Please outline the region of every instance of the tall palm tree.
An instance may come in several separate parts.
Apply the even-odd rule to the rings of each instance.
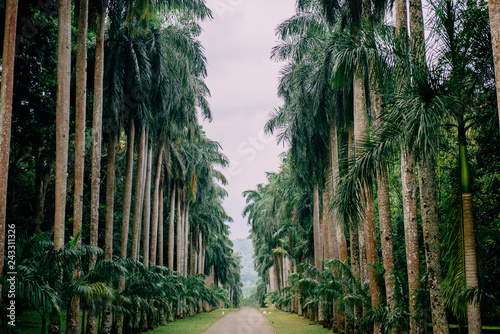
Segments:
[[[15,47],[17,20],[18,0],[8,0],[5,5],[6,5],[4,40],[2,59],[2,76],[0,92],[0,188],[0,277],[3,273],[4,260],[6,219],[7,197],[7,186],[9,163],[11,128],[13,85],[15,52]]]
[[[81,245],[81,240],[80,236],[82,224],[83,212],[83,195],[84,177],[85,143],[86,117],[87,81],[87,39],[88,17],[88,1],[80,1],[79,12],[77,47],[76,76],[76,88],[75,141],[75,173],[74,196],[73,231],[73,237],[78,238],[77,242],[77,246]],[[73,296],[71,300],[71,304],[67,322],[67,331],[70,333],[77,333],[79,329],[79,319],[80,301],[77,296]],[[75,269],[74,276],[78,277],[77,269]]]
[[[71,2],[67,0],[59,0],[58,34],[57,85],[56,110],[56,168],[55,191],[54,239],[54,250],[60,250],[64,245],[64,228],[66,219],[65,215],[67,187],[67,177],[69,138],[70,94],[71,64]],[[57,315],[53,315],[50,322],[49,329],[49,333],[60,333],[60,319]]]

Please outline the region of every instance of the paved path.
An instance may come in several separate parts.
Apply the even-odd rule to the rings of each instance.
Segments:
[[[231,312],[229,313],[217,322],[208,330],[203,333],[208,334],[273,334],[275,333],[266,317],[257,310],[249,307],[245,307],[237,312]]]

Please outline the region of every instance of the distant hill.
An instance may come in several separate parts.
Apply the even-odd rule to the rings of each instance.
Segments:
[[[242,256],[242,263],[241,278],[243,285],[243,294],[248,295],[251,293],[250,290],[255,284],[258,278],[258,274],[255,272],[253,262],[253,256],[254,252],[253,247],[251,240],[247,238],[248,239],[241,239],[233,240],[234,248],[233,246],[234,251]]]

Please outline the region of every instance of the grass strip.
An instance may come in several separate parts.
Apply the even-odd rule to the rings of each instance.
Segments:
[[[194,316],[181,319],[171,323],[168,323],[164,326],[159,327],[152,331],[147,333],[160,334],[174,333],[179,334],[198,334],[202,333],[210,328],[214,324],[219,320],[230,312],[237,311],[239,309],[218,309],[211,312],[205,313],[201,313]]]
[[[306,334],[327,333],[331,333],[331,331],[316,323],[317,322],[312,322],[305,318],[292,313],[284,312],[280,310],[272,308],[268,308],[266,309],[260,309],[261,313],[266,312],[264,315],[266,316],[274,330],[278,334],[288,334],[292,333],[297,334]]]

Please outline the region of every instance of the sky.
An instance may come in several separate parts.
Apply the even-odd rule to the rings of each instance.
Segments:
[[[279,42],[274,30],[280,23],[294,14],[295,0],[206,0],[207,4],[213,13],[213,20],[202,23],[203,34],[199,37],[205,49],[208,62],[208,76],[206,82],[211,92],[210,104],[213,116],[213,122],[202,121],[208,137],[219,142],[230,161],[230,166],[223,171],[230,183],[225,187],[229,194],[224,203],[225,210],[235,221],[230,224],[232,240],[247,237],[249,228],[246,219],[241,216],[246,203],[242,195],[243,191],[256,188],[257,184],[266,182],[266,172],[278,171],[280,162],[279,156],[284,149],[282,144],[277,144],[275,137],[264,134],[263,128],[271,112],[283,103],[276,95],[280,69],[283,64],[277,63],[270,59],[271,48]]]

